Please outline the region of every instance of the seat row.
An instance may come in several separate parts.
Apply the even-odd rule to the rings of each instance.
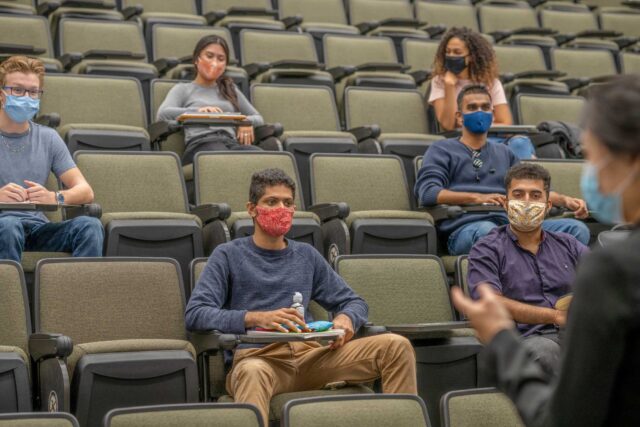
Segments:
[[[0,386],[3,398],[0,402],[0,412],[29,411],[33,409],[72,412],[83,426],[99,426],[106,412],[114,408],[143,405],[204,402],[214,400],[223,403],[234,402],[225,392],[224,381],[226,370],[222,349],[231,349],[245,338],[208,332],[187,333],[184,326],[185,295],[180,267],[176,261],[166,258],[70,258],[41,260],[36,266],[32,305],[28,300],[22,270],[16,262],[0,261],[3,309],[0,313]],[[475,357],[482,348],[465,323],[458,320],[449,298],[449,287],[441,260],[432,255],[411,256],[352,255],[338,257],[335,269],[370,306],[370,324],[362,330],[363,335],[392,331],[412,340],[416,352],[419,395],[425,400],[432,421],[439,426],[438,402],[443,394],[452,390],[478,387],[480,375]],[[355,385],[332,391],[319,390],[275,396],[271,403],[271,420],[277,421],[286,402],[294,398],[339,394],[372,394],[371,387]],[[201,258],[190,263],[188,287],[192,289],[208,260]],[[315,319],[329,319],[332,315],[313,302],[308,309]]]

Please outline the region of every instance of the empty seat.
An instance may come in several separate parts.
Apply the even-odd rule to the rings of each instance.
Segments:
[[[44,81],[44,91],[40,107],[40,120],[52,127],[56,127],[71,152],[81,149],[102,150],[150,150],[149,136],[146,130],[147,119],[140,82],[134,78],[120,77],[78,76],[79,75],[46,75]]]
[[[602,29],[622,32],[625,36],[632,37],[640,37],[640,10],[628,8],[616,7],[609,8],[601,8],[599,12],[600,24]]]
[[[32,410],[29,372],[30,368],[28,341],[31,330],[30,312],[24,276],[20,265],[13,261],[5,260],[0,260],[0,396],[0,413],[11,412],[23,412]],[[0,421],[0,426],[4,422]]]
[[[423,96],[416,90],[403,90],[348,87],[345,93],[345,123],[347,128],[353,128],[374,125],[380,126],[381,132],[377,139],[380,144],[380,152],[386,154],[393,154],[398,156],[402,159],[410,188],[412,188],[415,178],[413,170],[413,160],[416,156],[423,155],[431,143],[442,138],[441,136],[428,134],[429,129]]]
[[[342,104],[344,88],[348,86],[388,87],[410,89],[417,87],[412,76],[402,73],[407,67],[399,64],[393,41],[386,37],[372,37],[352,36],[328,34],[324,36],[323,42],[326,68],[333,74],[336,81],[336,97],[338,101],[338,106]]]
[[[418,393],[425,401],[435,425],[440,425],[437,409],[440,398],[446,392],[462,388],[476,387],[478,371],[476,356],[483,346],[475,339],[473,330],[466,328],[467,324],[455,321],[455,315],[449,296],[449,288],[443,265],[438,257],[430,256],[351,255],[338,257],[336,261],[336,271],[369,305],[369,320],[373,325],[386,326],[389,331],[403,335],[412,341],[416,352]]]
[[[103,213],[101,220],[105,228],[105,256],[166,256],[178,260],[186,277],[190,260],[203,255],[202,226],[216,228],[214,217],[198,216],[198,210],[191,211],[187,201],[186,191],[179,159],[174,153],[163,152],[143,153],[121,152],[97,152],[81,151],[74,154],[75,161],[94,190],[95,201],[101,205]],[[189,289],[184,293],[189,294]]]
[[[143,424],[158,427],[172,427],[178,425],[185,425],[191,427],[263,427],[263,423],[259,412],[253,405],[233,403],[233,404],[210,403],[202,404],[165,405],[115,409],[108,412],[105,417],[104,427],[139,427]]]
[[[402,40],[403,56],[404,64],[410,67],[408,71],[411,74],[419,88],[420,92],[424,95],[429,91],[431,74],[433,68],[436,55],[439,46],[439,42],[435,41],[428,41],[412,39],[406,39]]]
[[[48,22],[46,18],[38,16],[23,15],[0,15],[0,28],[4,29],[0,33],[0,61],[5,58],[14,55],[25,55],[33,57],[38,57],[44,64],[47,72],[58,72],[62,71],[62,65],[58,60],[54,58],[53,47]],[[0,12],[2,7],[0,4]]]
[[[441,402],[441,418],[445,427],[525,427],[514,405],[508,397],[494,388],[481,388],[465,390],[452,391],[444,395]]]
[[[316,152],[341,153],[349,153],[356,152],[358,142],[354,134],[341,131],[337,108],[333,92],[329,88],[304,86],[254,84],[251,89],[251,99],[254,106],[263,113],[263,117],[267,123],[279,122],[284,127],[284,132],[279,138],[282,142],[284,150],[290,152],[294,155],[300,176],[304,198],[305,205],[310,206],[309,167],[309,156]]]
[[[198,395],[195,351],[187,340],[184,322],[184,297],[179,266],[174,260],[163,258],[85,258],[64,260],[44,260],[39,262],[36,271],[35,300],[35,332],[62,332],[73,341],[73,351],[69,357],[58,365],[58,372],[52,371],[49,376],[40,376],[41,383],[66,384],[70,389],[70,395],[58,396],[59,411],[69,412],[70,407],[82,426],[101,426],[104,414],[112,408],[142,405],[197,402]]]
[[[322,234],[320,221],[312,212],[306,212],[302,196],[304,190],[301,188],[293,155],[289,153],[258,152],[250,153],[215,152],[197,154],[194,160],[194,176],[196,187],[196,204],[217,204],[226,203],[231,209],[231,215],[227,220],[227,224],[231,233],[231,238],[245,237],[253,234],[254,228],[253,218],[249,216],[246,207],[251,178],[254,173],[267,168],[279,168],[285,171],[296,183],[297,190],[295,196],[296,211],[294,215],[293,224],[286,237],[305,242],[314,246],[319,252],[323,254]],[[227,239],[217,239],[207,243],[207,252],[219,244],[224,243]]]
[[[193,51],[198,41],[203,37],[209,35],[216,35],[223,38],[227,42],[229,49],[229,54],[225,75],[231,78],[245,95],[248,95],[249,85],[248,75],[244,69],[234,66],[237,62],[230,34],[226,28],[216,27],[156,24],[152,30],[151,57],[159,72],[167,78],[189,80],[195,78],[195,68],[193,64]]]
[[[140,21],[144,28],[144,34],[148,49],[150,52],[153,27],[159,23],[186,25],[206,25],[207,21],[204,17],[198,15],[196,0],[175,0],[171,1],[161,0],[120,0],[123,13],[127,19],[133,19],[134,16]]]
[[[271,0],[244,0],[240,3],[236,0],[201,0],[202,13],[210,24],[225,27],[229,29],[231,33],[236,54],[240,56],[241,50],[239,39],[239,32],[243,29],[251,29],[274,30],[276,31],[285,30],[285,25],[280,21],[274,20],[277,16],[277,11],[273,10]]]
[[[351,154],[337,155],[316,153],[311,156],[311,199],[313,204],[344,202],[348,204],[350,213],[346,220],[350,235],[351,248],[342,248],[337,244],[338,253],[345,253],[350,249],[352,253],[411,253],[415,254],[436,253],[436,234],[430,214],[412,211],[410,196],[402,161],[399,157],[390,155],[359,155]]]
[[[244,30],[240,32],[241,56],[241,63],[249,73],[250,78],[257,82],[272,83],[321,85],[333,87],[333,78],[331,74],[321,70],[312,36],[307,33],[281,32],[249,30]]]
[[[59,23],[61,19],[66,17],[77,18],[96,19],[108,21],[123,21],[124,18],[120,11],[116,10],[116,0],[92,0],[88,1],[66,0],[38,0],[38,14],[49,17],[51,32],[54,38],[55,49],[58,49],[59,37]]]
[[[605,82],[618,73],[614,51],[601,49],[571,48],[554,48],[551,52],[551,59],[552,69],[564,72],[567,76],[564,80],[575,94],[582,95],[587,95],[587,90],[589,85]]]
[[[76,418],[70,414],[62,412],[34,412],[30,413],[0,414],[0,427],[80,427],[80,426]]]
[[[396,47],[398,58],[402,56],[401,45],[402,38],[408,37],[425,39],[429,39],[429,34],[421,28],[426,24],[417,21],[414,17],[412,4],[407,0],[400,0],[392,2],[385,0],[349,0],[348,2],[350,23],[358,27],[363,34],[378,36],[385,36],[393,39]]]
[[[291,400],[284,407],[282,425],[286,427],[316,427],[320,426],[349,427],[387,426],[402,427],[431,427],[429,417],[424,402],[419,397],[408,395],[376,394],[377,395],[362,395],[318,397]]]
[[[446,28],[453,27],[466,27],[475,31],[479,31],[476,10],[471,4],[464,1],[419,1],[415,3],[417,19],[423,22],[427,22],[431,26],[442,26]]]
[[[574,124],[578,123],[585,103],[585,99],[577,96],[563,96],[547,95],[521,94],[516,97],[514,109],[514,115],[517,119],[518,124],[535,126],[544,121],[563,121]]]
[[[543,166],[549,173],[551,177],[551,190],[561,194],[576,198],[582,199],[583,197],[580,185],[580,180],[585,162],[581,160],[555,160],[549,159],[547,160],[532,160],[531,162]]]
[[[553,30],[542,29],[539,24],[536,12],[530,7],[528,3],[523,1],[503,2],[496,1],[496,2],[489,1],[480,4],[478,7],[478,16],[480,28],[483,33],[492,35],[497,42],[506,42],[512,44],[533,44],[547,47],[556,46],[556,40],[549,36],[553,34]]]
[[[318,57],[320,62],[324,61],[322,45],[322,39],[323,35],[328,33],[349,34],[359,34],[360,32],[356,27],[348,24],[344,4],[342,0],[279,0],[279,16],[289,27],[294,25],[313,36],[316,49],[318,53]]]

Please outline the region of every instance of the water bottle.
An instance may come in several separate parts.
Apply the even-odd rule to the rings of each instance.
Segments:
[[[305,319],[305,311],[303,303],[303,297],[301,293],[299,292],[295,292],[293,296],[293,303],[290,308],[296,309],[300,314],[303,320]]]

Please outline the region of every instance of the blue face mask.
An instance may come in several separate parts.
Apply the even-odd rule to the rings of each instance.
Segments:
[[[476,134],[482,134],[487,133],[491,126],[493,119],[493,114],[489,112],[481,111],[475,111],[477,112],[463,114],[463,126],[470,132]]]
[[[584,166],[581,178],[581,190],[590,212],[599,222],[607,224],[615,224],[624,222],[623,213],[623,209],[622,194],[635,177],[636,173],[632,173],[618,187],[612,194],[603,194],[599,188],[599,180],[598,173],[602,167],[606,165],[608,161],[606,159],[604,164],[594,165],[588,163]]]
[[[33,118],[39,109],[40,101],[39,99],[34,99],[29,96],[25,96],[17,97],[19,96],[6,95],[6,100],[3,107],[4,110],[11,120],[18,123],[23,123]]]

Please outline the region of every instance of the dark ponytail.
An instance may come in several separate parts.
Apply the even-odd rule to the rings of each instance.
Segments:
[[[216,82],[218,90],[222,97],[232,104],[236,111],[239,111],[239,106],[234,81],[223,74],[218,78]],[[210,45],[214,44],[219,45],[223,48],[228,64],[229,58],[229,48],[225,39],[216,35],[208,35],[200,39],[196,45],[193,54],[193,61],[194,65],[203,50]]]

